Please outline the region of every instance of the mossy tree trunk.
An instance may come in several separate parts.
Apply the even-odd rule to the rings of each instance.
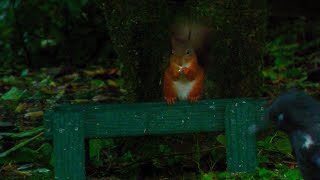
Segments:
[[[162,96],[162,86],[161,81],[164,70],[163,64],[168,61],[168,55],[170,51],[170,37],[169,29],[170,25],[177,14],[184,15],[190,19],[199,19],[204,18],[208,20],[212,30],[212,37],[209,50],[207,49],[207,60],[203,60],[205,66],[206,82],[206,86],[205,97],[209,98],[216,97],[232,97],[257,96],[262,85],[262,79],[261,72],[264,42],[264,38],[266,18],[266,5],[265,0],[258,1],[242,0],[204,0],[202,1],[190,0],[178,3],[176,1],[156,0],[152,1],[146,0],[133,1],[127,0],[99,0],[100,4],[104,8],[109,32],[115,49],[119,56],[120,61],[124,64],[124,75],[126,82],[126,87],[129,91],[128,98],[132,101],[151,101],[160,100]]]
[[[261,71],[263,60],[264,39],[266,22],[266,2],[263,0],[259,1],[241,0],[233,0],[211,1],[209,0],[198,3],[192,12],[193,16],[199,16],[210,17],[211,27],[213,28],[212,47],[210,48],[209,59],[205,61],[206,64],[205,69],[207,77],[206,88],[207,97],[254,97],[259,95],[262,85],[262,76]]]
[[[165,68],[161,68],[164,60],[164,56],[169,52],[170,45],[168,24],[169,14],[170,12],[165,0],[154,0],[151,2],[148,0],[141,0],[135,1],[131,0],[107,0],[105,1],[100,1],[100,5],[104,8],[109,33],[113,43],[114,48],[117,53],[120,60],[123,64],[123,73],[126,83],[126,89],[128,90],[127,101],[146,101],[159,100],[161,97],[161,82],[160,82],[164,69]]]

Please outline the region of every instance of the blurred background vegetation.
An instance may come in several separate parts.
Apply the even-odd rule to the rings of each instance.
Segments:
[[[167,58],[169,51],[168,26],[173,15],[184,11],[201,16],[210,16],[211,20],[226,28],[216,32],[221,39],[217,39],[215,58],[220,60],[211,63],[208,67],[212,67],[212,80],[219,81],[222,90],[229,86],[233,86],[235,90],[228,92],[218,91],[205,97],[261,96],[271,100],[281,92],[292,87],[298,87],[319,98],[319,83],[308,80],[308,72],[318,67],[320,62],[320,22],[318,10],[320,3],[309,0],[278,1],[268,0],[266,4],[251,6],[238,6],[239,3],[250,5],[250,1],[216,0],[211,7],[228,8],[235,10],[226,15],[227,11],[205,11],[210,1],[157,0],[152,6],[146,1],[123,5],[128,1],[78,0],[53,0],[41,1],[1,0],[0,5],[0,90],[0,179],[51,179],[53,167],[52,156],[52,145],[41,137],[43,132],[42,121],[45,110],[59,103],[119,103],[127,101],[142,101],[161,100],[161,85],[158,78],[162,76],[164,67],[163,63]],[[223,133],[216,136],[197,134],[179,136],[96,139],[90,141],[90,164],[87,168],[87,173],[91,178],[101,179],[106,176],[110,179],[230,179],[296,179],[300,178],[288,139],[283,133],[271,129],[258,137],[258,152],[259,166],[255,174],[244,174],[236,175],[225,172],[225,139]],[[220,68],[228,66],[234,57],[254,62],[252,69],[244,67],[244,72],[236,68],[229,70],[237,75],[250,76],[250,81],[240,83],[227,74],[224,80]],[[236,9],[261,7],[263,13],[256,17],[250,14],[237,19],[231,18],[237,13]],[[226,37],[239,37],[230,43],[237,46],[220,45]],[[258,32],[251,36],[258,41],[249,43],[246,38],[248,33]],[[258,82],[250,90],[246,89],[248,82]],[[249,54],[229,52],[231,47],[238,52],[245,52],[252,49]],[[137,29],[133,24],[142,22],[146,23]],[[208,89],[218,87],[209,81]],[[256,31],[250,31],[256,27],[264,27]],[[230,36],[222,36],[224,32],[228,32]],[[235,65],[244,65],[241,61]],[[147,79],[141,79],[148,74]],[[253,43],[258,46],[250,47]]]

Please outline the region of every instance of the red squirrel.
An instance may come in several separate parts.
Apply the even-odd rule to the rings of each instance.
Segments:
[[[171,40],[172,49],[170,57],[170,61],[169,66],[166,70],[164,76],[164,84],[163,88],[164,98],[168,104],[174,104],[177,99],[182,100],[188,100],[191,102],[195,102],[199,100],[201,96],[204,84],[204,73],[203,68],[199,65],[195,49],[200,46],[199,45],[203,39],[204,31],[199,29],[196,25],[192,26],[189,24],[180,24]]]

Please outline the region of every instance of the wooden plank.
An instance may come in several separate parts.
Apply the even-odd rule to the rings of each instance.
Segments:
[[[145,103],[123,104],[97,104],[75,105],[62,105],[46,113],[45,119],[46,133],[46,137],[51,138],[52,136],[52,128],[53,114],[62,114],[70,112],[78,113],[84,121],[85,131],[85,138],[94,138],[129,136],[152,135],[186,133],[224,131],[224,124],[225,108],[227,104],[246,102],[251,103],[258,112],[262,109],[264,100],[262,99],[242,98],[244,99],[222,99],[204,100],[193,104],[183,101],[177,102],[176,104],[169,106],[162,102],[158,103]]]
[[[53,130],[54,156],[55,156],[54,169],[55,179],[61,179],[80,180],[85,179],[85,163],[84,128],[83,120],[78,112],[68,112],[67,113],[59,114],[54,115]]]
[[[48,139],[53,137],[55,158],[55,179],[85,179],[85,138],[94,138],[146,135],[171,134],[182,133],[203,132],[222,131],[226,126],[227,146],[227,158],[228,170],[232,172],[248,172],[253,171],[256,164],[255,154],[256,148],[256,143],[252,135],[248,134],[248,127],[262,118],[264,99],[216,99],[214,100],[207,100],[192,104],[185,102],[179,102],[172,106],[168,106],[164,103],[147,103],[125,104],[111,104],[63,105],[46,112],[44,121],[46,129],[45,134]]]
[[[226,119],[225,124],[226,128],[227,155],[227,170],[230,172],[254,172],[257,164],[256,155],[256,139],[255,134],[251,132],[250,127],[255,126],[256,122],[257,114],[260,114],[255,109],[255,107],[248,103],[237,103],[235,104],[229,104],[226,108],[225,115],[226,113]]]

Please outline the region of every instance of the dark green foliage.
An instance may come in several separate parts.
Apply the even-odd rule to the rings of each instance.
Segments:
[[[53,165],[53,147],[38,136],[41,132],[33,128],[42,125],[42,113],[56,103],[122,102],[125,89],[130,89],[122,74],[125,63],[119,58],[114,65],[115,57],[109,36],[108,19],[103,15],[106,11],[92,1],[64,0],[33,1],[9,0],[0,0],[0,113],[0,132],[10,133],[0,135],[0,153],[5,153],[6,157],[1,157],[0,179],[52,179]],[[233,174],[225,172],[226,166],[226,137],[222,134],[216,136],[205,134],[170,136],[100,139],[90,142],[90,163],[86,172],[94,178],[101,177],[115,179],[144,179],[138,174],[144,174],[145,179],[173,178],[180,179],[300,179],[301,175],[296,165],[288,139],[283,133],[271,131],[258,138],[258,168],[256,174]],[[261,36],[250,35],[254,28],[261,27],[263,18],[249,17],[255,15],[250,11],[241,11],[249,8],[247,1],[216,0],[218,1],[170,0],[164,9],[170,15],[163,15],[163,22],[160,17],[140,18],[140,23],[147,18],[150,26],[165,28],[163,24],[169,24],[174,16],[188,17],[195,19],[203,17],[214,30],[210,41],[213,46],[208,52],[213,61],[206,62],[207,82],[206,97],[232,96],[230,88],[239,89],[236,94],[244,93],[236,83],[243,77],[233,64],[240,64],[237,59],[229,58],[239,56],[242,63],[247,58],[254,58],[245,51],[255,49],[246,45],[248,35],[259,44]],[[274,1],[267,6],[278,11],[271,16],[266,34],[268,39],[265,51],[263,74],[264,80],[264,87],[262,96],[271,97],[278,95],[281,90],[296,86],[301,87],[311,94],[319,96],[319,84],[305,81],[307,72],[319,65],[319,23],[316,2],[309,0],[300,3],[313,7],[315,12],[295,5],[295,1]],[[145,40],[142,33],[147,25],[136,26],[128,21],[122,21],[128,23],[133,31],[126,29],[123,38],[132,37],[131,46],[139,46],[139,51],[148,50],[143,57],[148,56],[152,48],[145,48],[132,41],[141,41],[149,46],[161,46],[164,52],[153,50],[164,57],[160,60],[167,64],[170,40],[170,36],[158,37],[165,44],[154,44]],[[154,87],[157,94],[155,99],[161,99],[161,80],[164,67],[148,67],[140,70],[148,74],[148,69],[159,68],[152,79],[158,79]],[[67,71],[62,66],[37,69],[33,67],[54,64],[61,62],[71,65],[85,64],[89,66]],[[300,13],[307,11],[310,15],[296,18],[292,14],[292,6],[299,7]],[[153,3],[142,4],[141,10],[148,12]],[[153,18],[163,23],[159,26],[149,23]],[[140,83],[135,89],[143,90],[147,84]],[[238,76],[233,80],[229,70],[235,71]],[[154,99],[144,91],[140,97]],[[260,78],[253,73],[245,78],[251,79]],[[246,73],[250,73],[246,65],[240,66]],[[144,16],[139,7],[136,11],[139,16]],[[112,69],[105,69],[105,65],[111,63]],[[126,51],[122,50],[122,57],[127,56]],[[127,11],[131,18],[135,12]],[[104,0],[107,5],[111,6],[110,1]],[[156,29],[150,27],[150,31],[161,31]],[[277,8],[277,4],[282,4],[282,9]],[[141,69],[130,69],[136,73]],[[235,50],[241,50],[241,57]],[[240,17],[245,17],[246,21],[241,21]],[[259,3],[264,1],[250,1],[254,3]],[[147,35],[153,35],[148,29]],[[114,9],[122,9],[121,5]],[[282,17],[290,14],[290,18]],[[135,33],[141,36],[134,37]],[[130,81],[133,87],[135,82]],[[143,78],[150,77],[139,75]]]
[[[102,13],[94,3],[84,0],[80,1],[74,0],[60,1],[56,0],[42,1],[17,1],[3,0],[0,5],[1,12],[0,16],[2,20],[0,22],[0,48],[1,62],[13,64],[23,63],[33,67],[38,67],[50,65],[55,65],[63,63],[70,65],[84,65],[87,61],[97,62],[98,58],[104,58],[109,56],[112,49],[107,43],[108,41],[107,34],[104,27],[104,20],[102,17]]]
[[[293,87],[297,87],[309,90],[313,95],[315,90],[317,91],[319,84],[306,81],[308,72],[317,67],[319,67],[320,41],[320,35],[319,31],[320,25],[319,21],[312,21],[312,23],[308,22],[308,20],[303,17],[284,21],[282,26],[277,26],[277,28],[269,27],[269,29],[273,29],[269,35],[269,40],[266,44],[266,48],[268,56],[266,58],[265,67],[262,72],[266,83],[264,88],[266,93],[272,96],[274,96],[276,92],[288,90]]]

